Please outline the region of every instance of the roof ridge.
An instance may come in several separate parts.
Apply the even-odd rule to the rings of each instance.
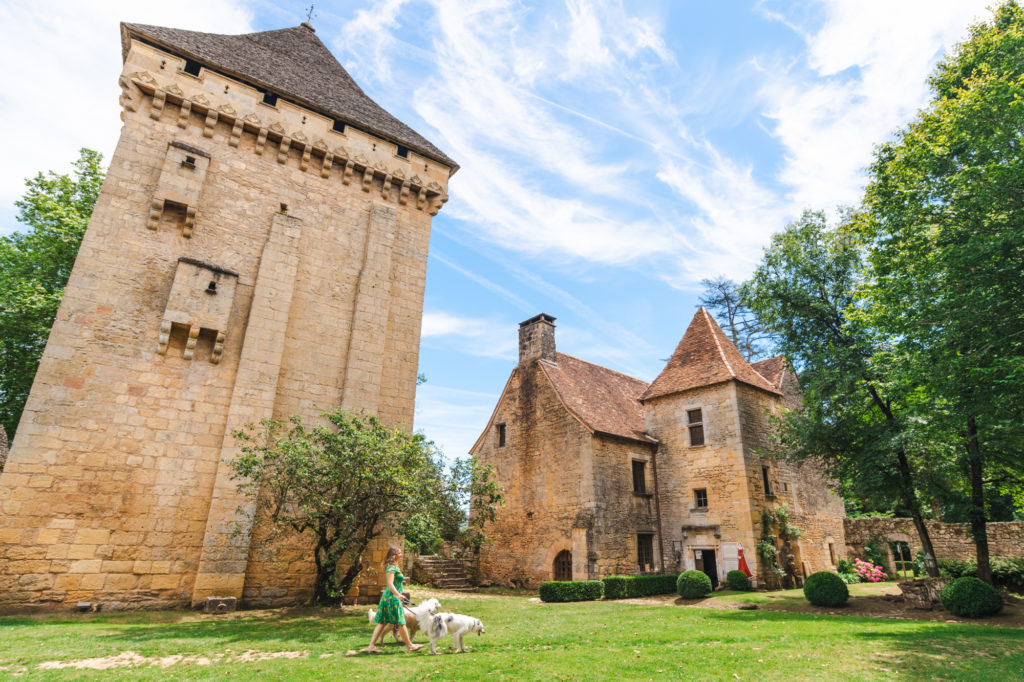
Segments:
[[[707,324],[710,331],[720,357],[732,377],[737,379],[737,375],[731,364],[725,354],[720,341],[713,325],[711,326],[709,314],[705,308],[701,306],[699,311],[703,312],[705,321]]]

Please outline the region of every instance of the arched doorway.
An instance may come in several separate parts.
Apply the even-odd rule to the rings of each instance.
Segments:
[[[554,580],[559,581],[572,581],[572,553],[568,550],[563,550],[556,555],[553,564],[553,568]]]

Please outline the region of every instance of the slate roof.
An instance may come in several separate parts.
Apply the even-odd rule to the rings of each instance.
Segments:
[[[657,442],[646,434],[643,407],[638,399],[648,387],[648,383],[562,353],[556,353],[557,365],[545,362],[539,363],[564,405],[588,427],[593,431],[648,443]]]
[[[780,391],[749,365],[705,308],[701,307],[694,317],[679,344],[663,370],[639,399],[646,400],[732,380],[739,381],[774,394],[782,395]]]
[[[191,59],[222,73],[263,88],[286,99],[406,147],[457,170],[458,165],[434,145],[386,111],[364,93],[307,24],[298,27],[240,35],[221,35],[139,24],[122,23],[122,52],[125,59],[133,37],[185,58]]]
[[[778,356],[752,363],[750,366],[777,389],[781,391],[781,383],[786,366],[786,361],[784,356]]]

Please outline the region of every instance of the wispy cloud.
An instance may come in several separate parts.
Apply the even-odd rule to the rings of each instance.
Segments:
[[[470,318],[436,310],[425,312],[422,319],[421,336],[423,344],[438,343],[448,349],[470,355],[504,359],[512,359],[516,358],[517,341],[510,330],[515,328],[513,322],[492,318]]]

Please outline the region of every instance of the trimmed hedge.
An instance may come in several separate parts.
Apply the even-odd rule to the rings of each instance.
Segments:
[[[996,589],[976,577],[967,576],[952,580],[940,591],[940,598],[944,606],[951,612],[958,616],[976,618],[995,614],[1001,611],[1004,605],[1002,597]]]
[[[803,589],[805,596],[810,603],[820,606],[835,607],[844,605],[849,597],[849,591],[845,583],[837,574],[825,571],[812,574],[806,578]]]
[[[1024,588],[1024,558],[992,557],[990,561],[993,581],[995,585],[1018,591]],[[976,578],[977,572],[977,565],[975,560],[969,560],[940,558],[937,563],[940,569],[940,574],[945,577],[956,578],[971,576]]]
[[[603,581],[549,581],[541,583],[539,587],[539,598],[545,602],[562,602],[596,600],[601,598],[604,586]]]
[[[728,572],[726,576],[726,581],[729,588],[738,591],[747,591],[751,590],[751,580],[743,571],[736,569]]]
[[[661,574],[657,575],[613,576],[603,578],[605,599],[617,599],[639,597],[672,593],[676,591],[676,585],[678,574]]]
[[[688,570],[678,576],[677,583],[677,591],[684,599],[694,599],[703,597],[712,591],[712,584],[710,579],[704,572],[697,570]]]

